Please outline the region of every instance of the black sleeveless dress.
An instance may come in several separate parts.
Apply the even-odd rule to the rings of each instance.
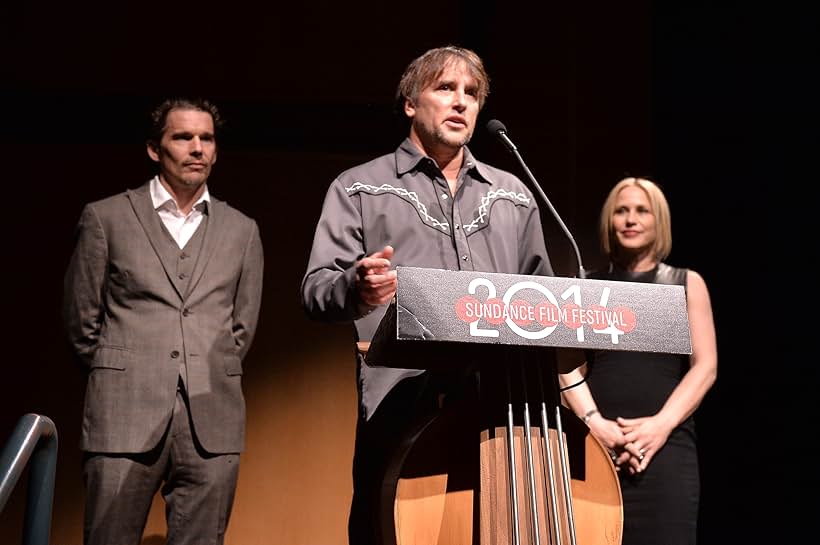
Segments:
[[[700,486],[694,422],[691,416],[672,432],[663,448],[654,455],[646,470],[633,476],[624,468],[619,474],[624,506],[624,527],[622,545],[665,545],[692,544],[696,542],[699,490]],[[590,355],[587,382],[602,415],[608,419],[651,416],[658,412],[689,368],[688,356],[614,351],[597,351]],[[589,275],[593,278],[625,281],[685,285],[687,270],[671,267],[662,263],[653,270],[639,273],[613,269],[606,273]]]

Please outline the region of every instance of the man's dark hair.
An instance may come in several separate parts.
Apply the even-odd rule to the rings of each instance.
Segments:
[[[151,125],[149,132],[148,142],[154,147],[158,146],[166,127],[166,121],[169,112],[173,110],[197,110],[211,114],[214,126],[214,130],[218,133],[223,124],[222,119],[216,106],[208,100],[200,98],[178,97],[163,100],[160,104],[156,106],[150,115]]]

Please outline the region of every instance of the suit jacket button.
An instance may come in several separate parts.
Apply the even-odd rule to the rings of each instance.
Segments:
[[[180,354],[179,351],[175,350],[170,353],[170,357],[174,359],[178,358]]]
[[[188,310],[187,308],[183,310],[182,315],[186,317],[190,314],[189,308]]]

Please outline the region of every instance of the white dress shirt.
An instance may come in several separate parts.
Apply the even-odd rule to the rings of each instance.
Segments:
[[[193,206],[191,211],[186,215],[181,212],[175,200],[159,180],[157,175],[150,182],[150,192],[153,204],[165,226],[180,248],[183,248],[201,223],[205,209],[210,200],[209,192],[206,185],[203,193]]]

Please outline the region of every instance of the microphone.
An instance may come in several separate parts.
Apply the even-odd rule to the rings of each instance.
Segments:
[[[575,254],[578,267],[578,277],[582,279],[586,278],[586,272],[583,266],[579,249],[573,236],[567,227],[524,161],[515,145],[507,135],[507,130],[504,124],[500,121],[496,119],[491,119],[486,126],[487,129],[492,135],[497,137],[517,160],[523,169],[541,199],[550,211],[556,221],[562,229],[567,237]]]
[[[505,125],[500,121],[496,119],[491,119],[486,126],[488,131],[492,134],[498,137],[511,153],[517,152],[517,148],[507,135]]]

